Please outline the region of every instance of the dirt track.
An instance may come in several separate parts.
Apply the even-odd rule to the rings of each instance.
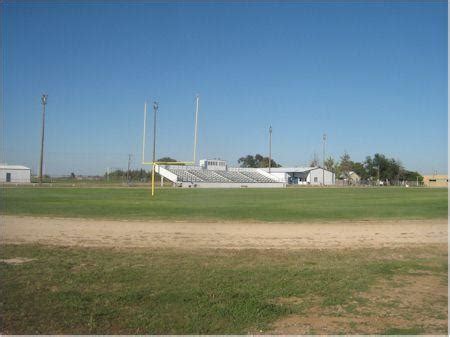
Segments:
[[[70,246],[131,247],[218,248],[256,248],[260,249],[277,248],[290,249],[313,248],[346,248],[399,246],[434,243],[447,243],[447,220],[374,221],[319,223],[310,224],[244,223],[216,223],[166,222],[123,221],[49,218],[2,216],[0,225],[1,243],[36,243]]]

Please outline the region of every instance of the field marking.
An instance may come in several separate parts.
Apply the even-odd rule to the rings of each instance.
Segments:
[[[142,247],[195,249],[201,248],[242,249],[306,249],[380,247],[391,247],[424,244],[447,243],[448,228],[446,219],[436,220],[367,221],[301,224],[283,223],[207,223],[163,221],[159,222],[130,221],[48,218],[17,216],[3,216],[0,226],[1,243],[36,243],[52,245],[95,247]]]

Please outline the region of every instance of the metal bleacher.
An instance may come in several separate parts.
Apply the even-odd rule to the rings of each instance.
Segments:
[[[198,183],[198,182],[211,183],[272,183],[276,181],[269,178],[258,172],[238,171],[213,170],[201,169],[202,168],[183,169],[166,166],[165,168],[177,176],[177,182],[187,182]]]
[[[201,170],[190,170],[189,173],[196,176],[201,179],[202,179],[203,182],[227,183],[231,181],[227,179],[222,176],[217,174],[213,171],[203,169]]]
[[[249,183],[256,182],[256,181],[244,175],[239,172],[227,171],[218,171],[217,173],[224,176],[226,178],[233,182],[240,183]]]
[[[244,172],[239,172],[251,179],[255,181],[255,182],[266,183],[274,182],[275,181],[257,172],[253,172],[243,171]]]
[[[203,180],[199,177],[195,175],[194,175],[187,170],[181,169],[172,169],[168,170],[178,176],[177,177],[178,181],[189,182],[203,182]]]

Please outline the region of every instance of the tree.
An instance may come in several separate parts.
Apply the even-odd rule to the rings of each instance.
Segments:
[[[157,160],[159,162],[176,162],[178,161],[170,157],[163,157]]]
[[[262,168],[269,167],[269,159],[268,157],[264,157],[259,154],[254,155],[256,156],[249,155],[242,157],[238,159],[238,163],[240,167],[247,168]],[[272,159],[271,162],[271,167],[282,167]]]
[[[130,170],[129,173],[129,177],[131,181],[147,181],[149,178],[151,173],[150,171],[146,171],[143,169],[139,169],[141,170]],[[111,181],[123,181],[126,175],[127,171],[122,170],[118,169],[120,170],[116,170],[109,173],[105,173],[105,179],[108,175]]]
[[[353,163],[350,158],[349,154],[346,151],[341,157],[339,167],[340,171],[344,178],[348,178],[350,170],[351,171],[352,171]]]
[[[248,168],[252,168],[257,167],[257,165],[254,156],[250,155],[245,156],[247,157],[242,157],[238,159],[238,164],[241,166],[239,167]]]
[[[370,156],[366,157],[364,164],[365,169],[369,178],[373,180],[388,181],[392,182],[401,180],[404,175],[405,170],[402,165],[400,161],[392,158],[388,158],[382,154],[377,153],[371,158]]]
[[[71,172],[70,177],[71,179],[75,179],[76,177],[74,173],[75,172]]]
[[[377,176],[376,175],[377,173],[376,168],[371,157],[372,156],[367,156],[363,164],[369,180],[375,180]]]
[[[415,181],[422,182],[423,180],[423,176],[418,173],[419,172],[413,171],[403,170],[400,177],[401,180],[410,181]]]
[[[333,172],[335,171],[335,166],[336,164],[333,158],[332,157],[328,157],[325,161],[324,165],[325,169],[326,169]]]
[[[352,171],[356,173],[362,180],[366,180],[369,177],[363,163],[357,162],[352,162]]]

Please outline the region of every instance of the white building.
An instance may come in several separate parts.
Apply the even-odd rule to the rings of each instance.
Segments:
[[[271,168],[270,174],[278,179],[278,181],[283,182],[286,184],[305,185],[335,185],[335,174],[332,172],[322,168],[318,167],[280,167],[278,168]],[[269,168],[264,168],[265,172],[269,172]]]
[[[31,172],[30,168],[23,166],[18,165],[14,165],[0,164],[0,183],[30,183],[31,179]]]
[[[227,169],[227,162],[223,160],[213,159],[215,160],[203,159],[199,161],[199,163],[201,168],[209,170],[215,170],[226,171]]]

